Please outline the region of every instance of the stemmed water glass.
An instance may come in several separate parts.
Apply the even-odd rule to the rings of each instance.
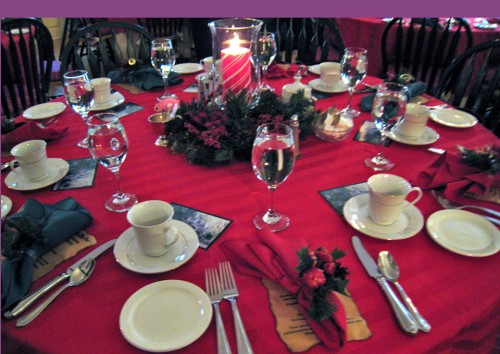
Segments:
[[[261,82],[259,82],[258,91],[267,90],[273,91],[274,89],[265,82],[268,67],[273,61],[277,54],[277,50],[275,36],[274,32],[264,32],[259,34],[257,46],[258,63],[257,68],[262,70]]]
[[[367,50],[363,48],[349,47],[345,49],[341,62],[340,72],[342,81],[348,86],[349,99],[347,107],[342,110],[342,114],[346,115],[351,118],[358,117],[361,113],[351,106],[353,92],[355,87],[364,79],[367,73],[368,58],[367,57]]]
[[[384,147],[388,133],[400,123],[406,112],[406,106],[408,98],[408,86],[397,83],[386,82],[378,86],[372,107],[372,116],[376,126],[381,135],[382,145]],[[376,171],[383,171],[393,169],[394,163],[385,157],[380,151],[376,156],[364,160],[366,165]]]
[[[75,71],[66,72],[63,76],[63,80],[65,96],[67,103],[75,112],[79,114],[84,121],[87,119],[90,109],[94,102],[94,91],[87,71],[81,70],[77,70]],[[77,145],[84,148],[88,148],[88,138],[86,137],[78,141]]]
[[[290,220],[288,216],[274,209],[274,192],[278,185],[285,181],[292,171],[294,167],[295,159],[295,148],[292,129],[288,125],[281,123],[268,123],[258,127],[252,150],[252,164],[253,170],[257,177],[266,184],[270,193],[270,207],[265,211],[260,212],[255,216],[253,221],[255,226],[259,229],[263,229],[275,232],[285,229],[289,224]]]
[[[138,202],[137,197],[133,194],[123,192],[120,181],[119,170],[128,153],[128,139],[124,128],[119,119],[119,116],[114,113],[99,113],[91,116],[87,121],[87,125],[89,142],[89,147],[92,157],[113,173],[117,184],[117,192],[110,197],[105,203],[106,209],[115,212],[125,212]]]
[[[164,83],[164,91],[162,95],[158,99],[159,101],[169,97],[176,96],[168,94],[168,78],[170,73],[172,69],[175,64],[176,59],[174,47],[170,38],[156,38],[151,43],[151,61],[152,65],[162,76]]]

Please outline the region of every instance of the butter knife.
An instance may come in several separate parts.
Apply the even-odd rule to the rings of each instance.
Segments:
[[[8,319],[12,319],[18,316],[34,303],[37,300],[60,283],[66,279],[69,278],[74,269],[80,265],[84,260],[91,258],[96,258],[105,251],[115,244],[116,239],[107,242],[87,254],[72,265],[64,272],[56,277],[54,279],[38,289],[24,297],[13,309],[4,313],[4,318]]]
[[[374,260],[366,250],[358,236],[352,236],[352,243],[357,256],[368,274],[370,276],[374,278],[382,289],[388,300],[401,328],[407,333],[412,334],[416,334],[418,330],[418,326],[414,318],[398,298],[383,276]]]

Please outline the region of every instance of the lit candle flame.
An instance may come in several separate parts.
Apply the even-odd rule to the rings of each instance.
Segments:
[[[229,49],[233,51],[237,51],[240,47],[240,42],[241,42],[239,38],[238,34],[234,34],[234,38],[233,39],[229,41]]]

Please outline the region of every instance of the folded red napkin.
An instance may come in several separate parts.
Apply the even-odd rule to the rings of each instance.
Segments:
[[[463,156],[446,152],[431,164],[427,170],[422,171],[411,183],[424,189],[431,189],[445,187],[444,196],[451,201],[462,203],[467,203],[466,195],[482,195],[488,191],[491,186],[500,186],[500,175],[485,171],[477,167],[471,166],[466,163]]]
[[[278,65],[274,64],[269,66],[266,73],[266,79],[277,79],[289,77],[293,77],[295,74],[297,70],[292,70],[290,66],[287,70],[283,68]]]
[[[67,127],[61,128],[50,127],[46,128],[42,128],[34,122],[24,122],[20,123],[17,123],[17,128],[10,132],[5,134],[1,135],[2,150],[8,151],[16,145],[22,142],[29,140],[35,139],[39,139],[47,141],[58,139],[68,128]]]
[[[290,292],[298,295],[299,308],[311,327],[324,344],[331,350],[338,350],[347,342],[347,330],[345,310],[339,300],[332,294],[331,299],[333,304],[338,309],[331,317],[322,321],[315,321],[308,316],[308,311],[310,307],[311,291],[303,286],[295,269],[299,262],[296,252],[303,247],[308,247],[306,240],[284,240],[272,232],[266,231],[258,231],[258,240],[249,242],[241,240],[230,240],[223,242],[221,246],[229,260],[240,273],[261,278],[267,278],[276,282]]]

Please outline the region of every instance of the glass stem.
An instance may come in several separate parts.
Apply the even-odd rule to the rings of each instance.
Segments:
[[[268,66],[267,65],[263,65],[265,66],[262,66],[262,85],[266,84],[265,83],[266,76],[267,74],[267,70]]]
[[[269,214],[273,214],[275,213],[274,204],[274,192],[276,188],[276,186],[268,186],[268,188],[270,192],[270,206],[267,213]]]
[[[262,83],[261,69],[261,65],[259,64],[256,65],[256,70],[255,70],[257,82],[257,87],[260,88]]]
[[[164,77],[163,76],[164,86],[164,94],[162,95],[167,96],[168,96],[168,75]]]
[[[119,199],[123,194],[122,188],[121,186],[121,182],[119,174],[119,170],[115,170],[117,171],[112,171],[115,181],[115,182],[117,186],[117,190],[116,194],[118,197]]]
[[[348,92],[349,96],[348,97],[348,102],[347,109],[348,111],[351,107],[352,95],[353,95],[354,87],[350,86],[349,85]]]

